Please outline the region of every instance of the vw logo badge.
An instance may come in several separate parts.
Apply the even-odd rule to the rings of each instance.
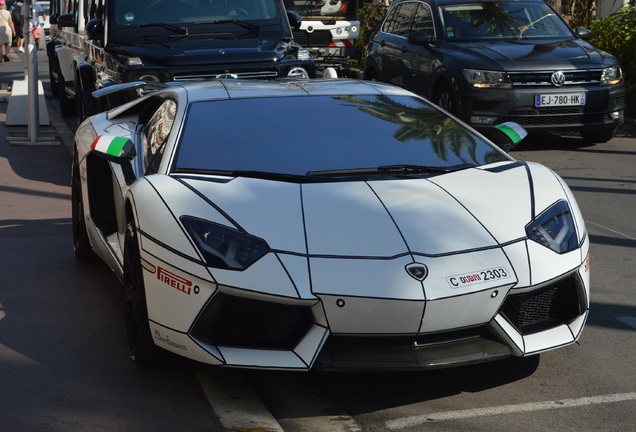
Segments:
[[[551,81],[553,85],[558,87],[562,86],[565,82],[565,76],[563,72],[561,71],[555,71],[551,76]]]
[[[411,263],[406,266],[407,273],[415,279],[419,281],[423,281],[427,277],[428,273],[428,269],[425,264],[417,263]]]

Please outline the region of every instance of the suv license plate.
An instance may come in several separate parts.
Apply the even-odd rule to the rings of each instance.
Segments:
[[[585,91],[580,93],[547,94],[535,94],[535,107],[558,106],[582,106],[586,104],[586,95]]]

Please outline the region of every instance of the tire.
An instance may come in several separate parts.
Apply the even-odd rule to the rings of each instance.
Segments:
[[[434,103],[452,114],[457,114],[458,109],[456,105],[454,97],[452,92],[447,84],[441,84],[440,87],[435,94]]]
[[[125,239],[124,254],[124,282],[125,286],[124,299],[125,316],[129,358],[136,363],[144,365],[152,365],[164,362],[168,353],[154,344],[149,326],[147,306],[145,294],[145,288],[141,263],[138,240],[133,222],[129,222]]]
[[[65,89],[64,79],[61,71],[59,66],[57,70],[58,76],[57,84],[58,86],[58,94],[60,106],[60,111],[63,117],[67,117],[74,116],[76,109],[75,104],[75,100],[68,98]]]
[[[73,245],[76,258],[81,261],[93,261],[96,257],[91,247],[90,242],[85,223],[85,217],[82,198],[81,187],[81,181],[79,171],[79,162],[76,154],[72,161],[72,223]]]
[[[77,77],[77,91],[75,97],[76,108],[77,118],[77,124],[78,126],[87,118],[97,113],[98,112],[95,101],[95,100],[90,93],[94,90],[91,88],[86,91],[81,77]]]
[[[51,91],[54,97],[59,97],[59,84],[54,72],[58,69],[58,63],[57,58],[54,56],[49,59],[49,73],[50,85]]]
[[[598,130],[583,130],[580,132],[583,139],[588,142],[596,144],[599,143],[603,143],[607,142],[612,139],[615,135],[617,130],[615,127],[614,129]]]

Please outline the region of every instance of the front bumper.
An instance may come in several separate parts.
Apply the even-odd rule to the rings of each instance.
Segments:
[[[575,86],[558,88],[550,87],[530,87],[514,88],[510,90],[494,89],[479,90],[469,87],[461,91],[460,116],[469,124],[479,130],[485,130],[496,124],[510,121],[518,123],[531,132],[547,132],[577,130],[600,130],[615,129],[623,122],[626,102],[626,93],[623,85],[607,86]],[[584,106],[535,107],[535,95],[548,95],[585,92],[586,102]]]

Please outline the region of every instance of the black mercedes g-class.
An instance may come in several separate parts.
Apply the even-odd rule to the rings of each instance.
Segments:
[[[300,28],[300,17],[294,12],[287,12],[281,0],[54,0],[51,3],[51,38],[47,45],[51,86],[54,95],[59,97],[62,114],[66,116],[77,114],[79,123],[91,115],[117,106],[137,96],[134,92],[114,94],[99,100],[91,96],[93,91],[110,85],[140,80],[153,82],[182,81],[221,78],[244,78],[267,79],[279,77],[314,77],[316,73],[314,61],[308,51],[293,42],[292,28]]]

